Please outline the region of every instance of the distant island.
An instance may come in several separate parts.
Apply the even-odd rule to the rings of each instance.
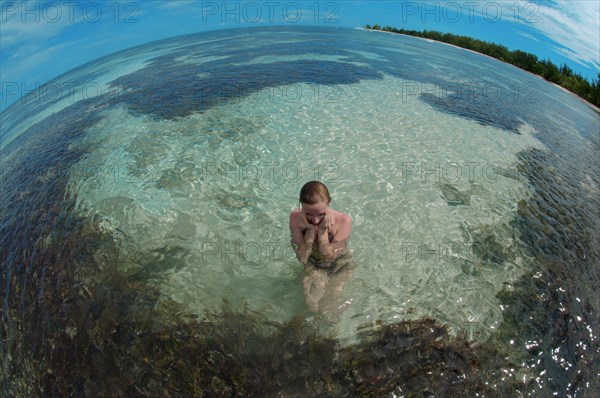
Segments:
[[[600,107],[600,72],[597,78],[590,82],[580,74],[575,72],[565,64],[559,67],[554,64],[549,60],[539,60],[536,55],[519,50],[510,51],[505,46],[468,37],[435,31],[419,31],[400,29],[376,24],[372,26],[366,24],[364,28],[425,38],[446,43],[487,55],[542,77],[546,80],[560,86],[582,98],[595,106]]]

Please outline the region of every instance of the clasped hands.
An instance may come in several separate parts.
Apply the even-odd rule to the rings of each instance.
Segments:
[[[316,225],[309,223],[306,217],[304,210],[301,210],[298,220],[298,225],[301,230],[305,230],[304,235],[304,241],[311,244],[316,240],[320,240],[321,235],[324,240],[328,242],[328,234],[329,230],[333,224],[333,219],[329,210],[326,211],[325,215],[320,223]]]

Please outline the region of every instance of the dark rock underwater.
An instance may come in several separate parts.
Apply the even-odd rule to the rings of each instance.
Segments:
[[[506,308],[502,324],[489,341],[474,344],[465,336],[451,336],[444,325],[432,318],[377,325],[361,332],[359,345],[340,347],[324,318],[322,330],[301,316],[287,323],[275,323],[246,308],[235,308],[225,302],[221,311],[197,317],[148,283],[149,275],[160,277],[162,264],[157,264],[153,253],[138,253],[137,263],[123,271],[121,247],[100,227],[97,219],[82,218],[73,211],[76,199],[68,196],[69,168],[93,149],[79,144],[86,129],[101,119],[101,111],[119,103],[135,113],[166,119],[178,118],[268,87],[310,82],[325,85],[350,84],[389,75],[431,84],[442,82],[426,64],[440,45],[402,38],[419,55],[409,62],[406,56],[386,49],[394,39],[361,31],[272,28],[269,37],[301,36],[306,40],[285,46],[261,45],[250,30],[212,32],[153,43],[109,57],[122,57],[152,48],[188,44],[182,49],[154,58],[150,66],[111,82],[111,86],[125,88],[117,100],[108,95],[77,102],[35,124],[0,152],[7,166],[2,173],[0,292],[2,299],[0,322],[1,393],[6,396],[256,396],[476,396],[593,396],[600,388],[600,347],[598,339],[600,300],[600,198],[589,193],[580,182],[589,176],[600,186],[599,137],[587,136],[595,123],[576,118],[570,121],[588,147],[573,147],[561,130],[547,122],[546,111],[563,116],[559,101],[540,103],[494,102],[481,97],[442,99],[423,94],[422,99],[437,109],[515,132],[523,117],[540,132],[538,137],[551,151],[527,150],[520,153],[520,170],[537,195],[520,203],[512,226],[524,236],[535,270],[497,294]],[[344,56],[348,62],[322,61],[243,65],[263,54],[274,55],[318,54]],[[491,234],[475,239],[482,256],[492,264],[505,258]],[[188,53],[204,53],[225,58],[200,65],[180,65],[173,59]],[[468,197],[452,187],[443,187],[442,196],[456,205],[468,205]],[[479,83],[478,71],[468,70],[470,54],[455,50],[465,77]],[[24,120],[40,108],[19,104],[4,113],[22,111],[11,120]],[[387,61],[370,60],[351,51],[365,47]],[[243,51],[229,49],[233,34]],[[526,347],[517,354],[506,347]],[[226,83],[228,91],[215,88]],[[203,72],[204,80],[193,77]],[[381,39],[381,47],[371,45]]]

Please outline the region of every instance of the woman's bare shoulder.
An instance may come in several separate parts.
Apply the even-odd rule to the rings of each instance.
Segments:
[[[299,209],[295,209],[290,213],[289,222],[290,220],[290,225],[297,225],[298,215],[299,215],[301,210]]]
[[[335,216],[334,223],[345,224],[352,224],[352,218],[348,215],[339,211],[335,210],[331,210],[333,211]]]

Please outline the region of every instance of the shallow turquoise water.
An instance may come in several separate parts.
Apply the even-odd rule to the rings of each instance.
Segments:
[[[598,264],[598,129],[598,114],[577,99],[538,78],[501,63],[445,45],[401,36],[355,30],[278,29],[220,32],[179,38],[129,50],[75,70],[56,81],[98,82],[107,94],[75,101],[66,97],[48,104],[20,103],[3,113],[2,145],[6,158],[4,194],[16,200],[21,174],[43,182],[64,176],[65,188],[53,197],[41,190],[29,201],[19,203],[18,211],[28,212],[45,201],[76,198],[73,214],[94,217],[118,246],[118,269],[138,275],[192,312],[202,315],[205,309],[220,309],[224,298],[236,306],[245,305],[279,323],[300,315],[312,316],[304,305],[299,278],[303,272],[289,245],[288,215],[297,205],[298,191],[305,181],[317,179],[327,183],[333,195],[332,208],[351,214],[354,224],[351,246],[358,267],[344,287],[341,299],[349,304],[344,312],[331,318],[341,345],[357,343],[357,333],[379,321],[388,323],[430,316],[448,325],[452,334],[465,333],[473,343],[494,339],[513,354],[519,377],[536,379],[541,389],[568,390],[570,377],[556,387],[544,379],[575,372],[562,364],[576,362],[576,354],[555,352],[567,339],[559,332],[530,331],[527,311],[536,306],[518,291],[540,279],[547,287],[535,292],[543,306],[536,311],[549,315],[545,325],[551,330],[561,309],[568,307],[571,344],[597,356]],[[55,133],[57,153],[28,154],[30,162],[17,168],[26,151],[19,144]],[[539,365],[530,347],[539,347],[562,368]],[[5,225],[14,225],[19,216],[4,208]],[[6,246],[12,254],[24,243],[10,240]],[[4,276],[18,266],[6,260]],[[518,338],[498,329],[515,329]]]
[[[289,100],[270,89],[258,92],[253,99],[220,106],[170,122],[135,116],[120,107],[105,112],[103,120],[89,129],[90,144],[101,142],[97,150],[77,165],[90,172],[86,179],[73,182],[71,189],[77,193],[80,209],[102,217],[104,225],[117,235],[123,234],[136,242],[136,250],[148,252],[166,247],[178,247],[181,264],[169,273],[168,282],[160,288],[201,315],[205,308],[218,308],[224,298],[273,315],[274,320],[286,320],[298,314],[303,302],[297,277],[302,271],[289,246],[288,214],[296,207],[299,189],[306,180],[323,179],[334,193],[333,207],[352,215],[355,223],[351,245],[360,266],[346,288],[342,301],[352,301],[351,309],[344,313],[340,326],[345,336],[353,335],[359,325],[376,319],[393,320],[429,315],[486,339],[500,321],[503,313],[494,294],[528,270],[529,260],[521,253],[519,237],[508,224],[515,216],[518,200],[527,199],[530,193],[524,177],[518,174],[516,152],[543,145],[533,137],[534,129],[524,124],[519,135],[436,111],[416,98],[401,98],[405,80],[388,78],[335,88],[325,101],[315,101],[312,95]],[[515,252],[509,263],[485,265],[472,249],[474,234],[493,234],[505,251]],[[127,164],[120,182],[104,178],[105,171],[118,164]],[[306,83],[294,86],[295,93],[311,93],[315,88]],[[464,205],[452,201],[455,192],[464,194]],[[495,166],[510,170],[509,178],[498,174]]]

